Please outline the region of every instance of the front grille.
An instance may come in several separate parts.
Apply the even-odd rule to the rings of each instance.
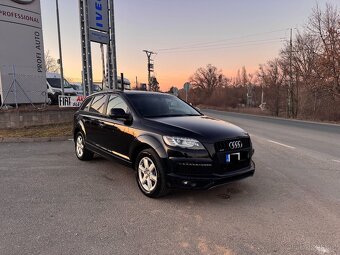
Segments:
[[[213,173],[211,164],[198,164],[184,163],[180,163],[175,167],[174,172],[177,174],[187,176],[208,176],[212,174]]]
[[[251,143],[250,138],[238,138],[234,139],[230,139],[218,142],[215,143],[215,148],[216,152],[223,152],[237,150],[237,149],[234,149],[230,148],[229,143],[232,142],[237,141],[241,141],[243,146],[241,147],[243,148],[237,148],[240,149],[246,149],[251,147]]]

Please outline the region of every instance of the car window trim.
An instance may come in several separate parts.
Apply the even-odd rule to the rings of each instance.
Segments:
[[[94,97],[93,96],[89,96],[91,97],[86,98],[80,107],[80,110],[84,112],[89,112],[89,110],[82,109],[83,107],[83,106],[88,98],[90,99],[88,103],[88,105],[91,105]]]
[[[105,100],[104,107],[106,110],[107,102],[108,94],[104,93],[100,94],[94,95],[92,97],[91,104],[90,108],[91,108],[94,98],[98,96],[102,96],[102,95],[106,97]],[[91,112],[89,108],[89,110],[88,113],[101,116],[107,116],[102,112],[103,113],[97,112]]]

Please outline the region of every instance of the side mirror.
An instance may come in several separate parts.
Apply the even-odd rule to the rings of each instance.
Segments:
[[[112,108],[110,111],[110,118],[115,119],[126,119],[128,118],[128,114],[126,114],[124,110],[120,108]]]

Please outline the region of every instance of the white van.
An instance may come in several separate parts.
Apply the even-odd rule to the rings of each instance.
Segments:
[[[58,96],[62,94],[61,83],[61,75],[58,73],[46,73],[47,84],[48,102],[51,104],[58,104]],[[76,92],[65,78],[64,81],[64,95],[69,96],[77,96]]]
[[[92,92],[98,92],[102,90],[101,88],[103,85],[96,83],[93,84]],[[129,80],[125,78],[124,79],[124,90],[131,90],[131,84]],[[119,75],[117,78],[117,90],[121,90],[122,87],[121,82],[122,84],[121,78]],[[106,81],[104,84],[104,86],[103,90],[108,90],[109,88],[107,80]]]
[[[131,90],[131,84],[129,80],[125,78],[124,77],[124,82],[123,80],[124,85],[124,89],[127,90]],[[122,84],[121,86],[122,81],[120,76],[116,77],[118,78],[118,83],[117,81],[118,88],[116,89],[121,90],[122,86]]]

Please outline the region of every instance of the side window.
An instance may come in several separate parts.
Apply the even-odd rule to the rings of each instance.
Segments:
[[[103,114],[104,109],[105,107],[106,99],[106,95],[99,95],[95,97],[94,98],[90,108],[90,112],[96,113]]]
[[[81,107],[81,110],[85,111],[89,111],[90,104],[92,99],[92,97],[88,97],[90,98],[87,98],[84,102]]]
[[[127,114],[129,111],[129,109],[127,105],[121,97],[117,95],[111,95],[109,99],[108,105],[107,107],[107,111],[106,115],[109,115],[112,108],[120,108],[124,110]]]

